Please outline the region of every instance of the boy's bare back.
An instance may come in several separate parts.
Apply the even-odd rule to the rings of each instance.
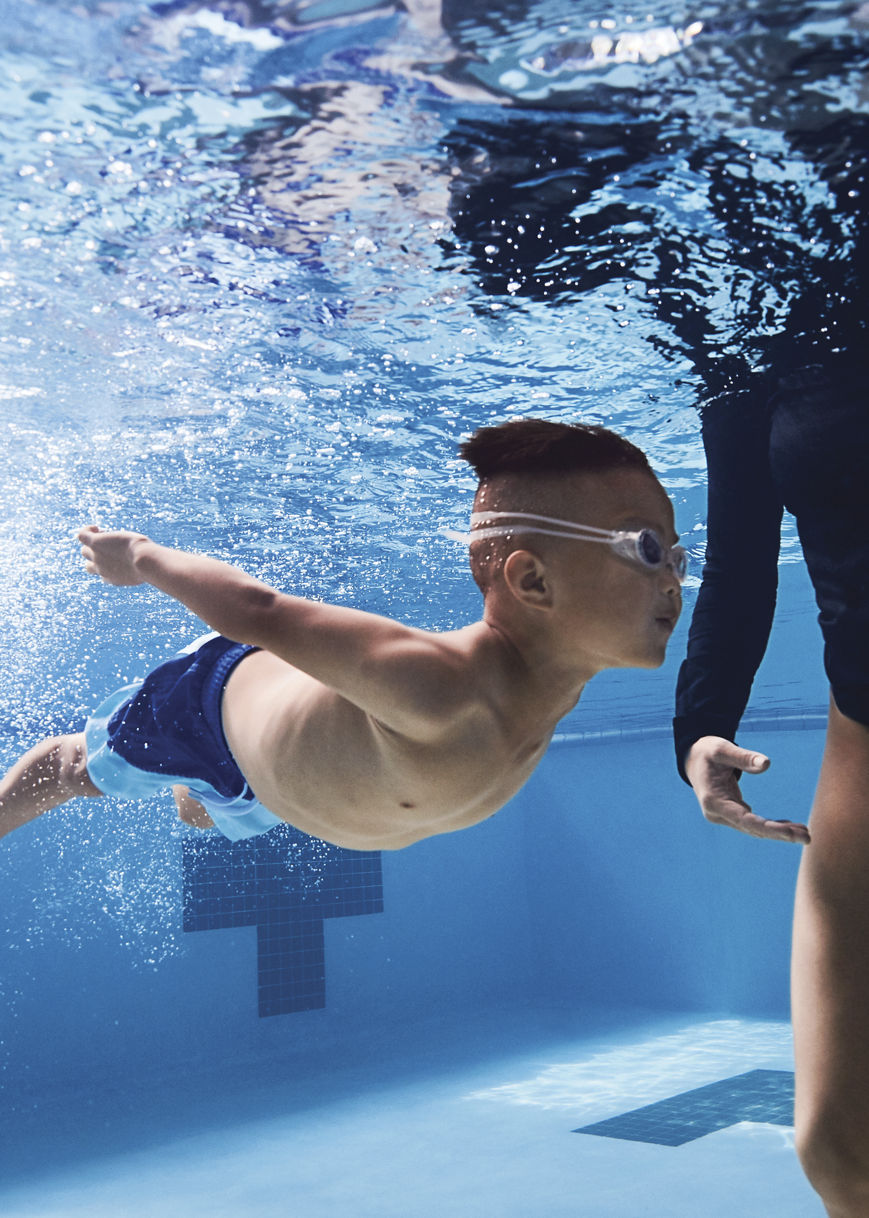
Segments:
[[[464,828],[494,813],[523,785],[544,752],[558,718],[541,723],[538,716],[523,713],[525,698],[519,666],[508,644],[483,622],[452,633],[435,635],[409,629],[392,643],[397,653],[404,653],[392,692],[384,690],[384,705],[375,715],[267,651],[254,652],[235,667],[223,697],[223,724],[231,750],[259,800],[274,813],[311,835],[353,849],[397,849],[429,836]]]

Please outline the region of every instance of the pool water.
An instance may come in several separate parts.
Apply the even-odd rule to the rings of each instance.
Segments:
[[[14,1218],[180,1215],[289,1214],[326,1218],[342,1213],[427,1218],[445,1214],[484,1218],[491,1214],[613,1217],[644,1214],[707,1215],[711,1218],[778,1213],[813,1218],[823,1212],[801,1177],[786,1119],[775,1114],[776,1090],[788,1093],[791,1067],[786,1024],[768,1021],[652,1019],[629,1028],[590,1018],[578,1036],[550,1013],[531,1024],[510,1015],[478,1022],[471,1031],[429,1023],[415,1029],[412,1046],[401,1032],[388,1048],[388,1066],[369,1040],[367,1060],[330,1062],[325,1078],[322,1063],[287,1081],[260,1074],[193,1091],[161,1084],[161,1108],[147,1091],[134,1091],[113,1106],[111,1126],[85,1132],[67,1116],[65,1143],[42,1145],[38,1161],[57,1155],[61,1165],[35,1183],[39,1164],[4,1190],[4,1213]],[[711,1134],[683,1128],[678,1148],[655,1140],[660,1131],[651,1127],[640,1141],[576,1130],[599,1117],[663,1096],[696,1123],[691,1096],[710,1075],[739,1080],[760,1069],[775,1083],[771,1104],[747,1096]],[[80,1149],[93,1139],[84,1163],[70,1155],[70,1141]],[[426,1054],[419,1050],[420,1032],[426,1036]]]
[[[192,1214],[218,1129],[237,1185],[233,1213],[284,1213],[295,1189],[301,1214],[535,1213],[714,1215],[692,1190],[740,1157],[748,1215],[819,1213],[781,1126],[734,1124],[676,1150],[571,1131],[754,1069],[788,1073],[786,946],[796,852],[713,833],[673,774],[667,739],[673,689],[705,546],[705,471],[697,404],[816,345],[816,358],[859,340],[865,320],[867,7],[852,3],[662,6],[630,12],[573,1],[381,5],[358,0],[146,5],[137,0],[31,1],[0,7],[0,109],[6,189],[0,202],[0,423],[3,432],[0,597],[7,642],[0,664],[3,765],[43,733],[76,729],[97,698],[201,632],[186,610],[148,590],[110,590],[82,577],[71,536],[82,522],[136,528],[162,541],[224,557],[282,588],[445,630],[475,619],[480,608],[462,550],[438,531],[466,523],[474,483],[455,455],[458,440],[483,423],[532,415],[606,423],[643,446],[671,495],[693,564],[683,619],[660,672],[605,674],[593,683],[527,790],[489,825],[397,855],[358,860],[282,829],[262,850],[231,852],[178,825],[170,802],[69,807],[3,841],[0,1036],[10,1163],[4,1214],[119,1213]],[[778,626],[745,725],[773,757],[768,806],[807,807],[819,756],[826,695],[812,599],[792,521],[785,524]],[[530,1078],[566,1062],[580,1071],[560,1109],[515,1099]],[[701,1071],[659,1047],[662,1026],[698,1043],[724,1020],[728,1033]],[[473,1170],[488,1183],[472,1195],[459,1150],[479,1137]],[[587,1062],[602,1062],[612,1095],[584,1082]],[[203,1195],[217,1214],[227,1177],[217,1172]],[[308,1168],[285,1148],[304,1145]]]

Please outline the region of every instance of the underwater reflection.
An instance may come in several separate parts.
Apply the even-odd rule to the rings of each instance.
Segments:
[[[649,75],[650,90],[608,85],[606,76],[571,97],[552,97],[565,108],[461,119],[446,138],[458,174],[451,179],[451,215],[456,252],[469,257],[478,282],[492,295],[544,302],[562,313],[603,292],[624,323],[664,321],[671,361],[690,358],[704,399],[734,389],[764,369],[783,370],[861,349],[865,337],[867,192],[864,159],[869,133],[865,102],[867,47],[865,12],[840,16],[822,29],[799,7],[777,5],[726,21],[710,20],[690,49],[661,76]]]
[[[369,279],[384,275],[395,250],[419,265],[433,260],[472,279],[488,299],[552,306],[563,320],[592,304],[597,312],[588,339],[615,347],[628,326],[648,349],[694,377],[702,401],[735,389],[764,369],[789,367],[861,347],[865,333],[867,84],[869,6],[757,4],[748,13],[712,5],[680,22],[610,17],[592,4],[487,5],[411,0],[401,6],[352,2],[341,4],[164,6],[150,36],[178,49],[193,27],[219,18],[246,38],[274,40],[242,84],[254,92],[271,91],[274,119],[262,118],[238,140],[238,166],[273,223],[238,227],[234,236],[331,265],[337,256],[358,263],[382,251]],[[406,244],[412,230],[427,230],[428,241]],[[600,309],[612,319],[609,330],[599,333]]]

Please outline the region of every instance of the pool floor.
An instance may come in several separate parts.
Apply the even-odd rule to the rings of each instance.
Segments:
[[[790,1120],[792,1065],[790,1036],[786,1023],[696,1016],[602,1016],[571,1033],[568,1013],[492,1012],[449,1022],[421,1019],[405,1037],[383,1034],[327,1071],[284,1063],[260,1072],[227,1070],[146,1088],[118,1087],[111,1095],[67,1096],[5,1126],[0,1210],[5,1218],[246,1218],[340,1218],[692,1218],[823,1218],[823,1208],[798,1169]]]

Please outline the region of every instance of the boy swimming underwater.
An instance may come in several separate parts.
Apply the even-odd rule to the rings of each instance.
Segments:
[[[587,681],[607,667],[659,667],[680,611],[684,553],[675,543],[672,506],[640,449],[604,428],[525,419],[479,430],[460,450],[480,478],[468,539],[471,569],[485,599],[483,620],[440,635],[372,614],[284,595],[225,563],[164,547],[139,534],[86,527],[79,533],[85,569],[113,585],[150,584],[183,603],[217,632],[113,696],[94,713],[82,734],[46,739],[25,754],[0,783],[0,835],[74,796],[141,797],[172,785],[182,820],[202,828],[215,824],[233,841],[262,832],[284,821],[313,836],[353,850],[398,849],[429,836],[461,829],[492,815],[523,785],[543,755],[557,723],[577,702]]]

